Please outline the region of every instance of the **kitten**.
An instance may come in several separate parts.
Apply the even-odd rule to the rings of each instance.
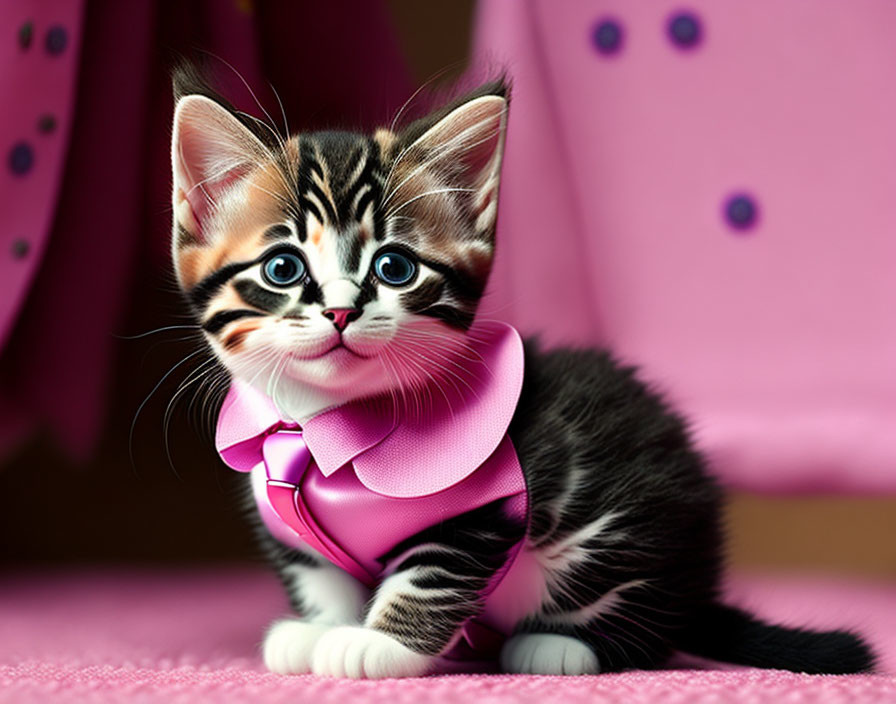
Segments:
[[[873,656],[863,640],[847,631],[815,632],[769,625],[719,601],[722,564],[721,493],[692,445],[683,421],[629,369],[601,350],[544,351],[527,342],[524,381],[509,433],[524,475],[529,504],[526,519],[515,519],[497,502],[451,517],[403,542],[381,560],[392,567],[372,590],[312,549],[292,549],[276,541],[259,521],[258,532],[298,614],[274,623],[264,639],[264,661],[275,672],[369,677],[412,676],[432,671],[483,607],[483,591],[508,566],[529,600],[499,584],[491,598],[506,598],[513,621],[497,657],[504,672],[582,674],[659,666],[676,650],[741,664],[819,673],[856,673],[872,668]],[[371,135],[324,131],[282,139],[266,124],[235,110],[186,69],[175,74],[173,255],[177,276],[216,357],[234,378],[271,395],[281,415],[301,426],[322,412],[350,402],[387,395],[418,399],[473,350],[476,311],[492,265],[500,168],[508,104],[508,87],[499,79],[398,131],[379,129]]]

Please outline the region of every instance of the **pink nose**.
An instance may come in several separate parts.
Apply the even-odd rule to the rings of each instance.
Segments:
[[[359,318],[361,313],[358,309],[352,308],[329,308],[323,310],[322,314],[333,323],[337,330],[341,332],[346,328],[349,323]]]

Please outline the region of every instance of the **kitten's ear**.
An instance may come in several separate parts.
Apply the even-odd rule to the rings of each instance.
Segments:
[[[204,242],[203,227],[223,192],[253,168],[270,158],[268,148],[227,107],[204,95],[192,94],[179,98],[174,113],[172,145],[173,199],[176,238]]]
[[[408,153],[418,149],[422,152],[422,158],[432,172],[445,175],[451,188],[469,189],[472,219],[477,232],[492,236],[494,232],[501,164],[503,155],[509,98],[509,90],[503,79],[486,85],[435,114],[411,124],[400,137],[399,144],[407,145]]]

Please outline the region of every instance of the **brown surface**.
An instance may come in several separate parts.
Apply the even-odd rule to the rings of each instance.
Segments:
[[[896,577],[896,498],[892,497],[771,497],[737,493],[731,499],[728,510],[729,550],[732,565],[752,568],[818,570],[881,576]]]
[[[446,83],[460,75],[466,66],[474,9],[474,0],[388,0],[387,4],[393,16],[401,45],[412,68],[414,78],[421,84],[431,80],[436,84]]]

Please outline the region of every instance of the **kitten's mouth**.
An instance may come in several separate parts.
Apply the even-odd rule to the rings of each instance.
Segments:
[[[337,354],[343,352],[358,358],[363,358],[363,357],[349,348],[342,340],[341,340],[328,350],[324,355],[324,356],[336,353]]]
[[[292,352],[288,355],[294,359],[305,362],[322,359],[330,356],[337,357],[343,356],[347,358],[352,357],[359,359],[367,359],[364,356],[359,354],[351,349],[341,339],[321,353],[308,356],[299,354]]]

